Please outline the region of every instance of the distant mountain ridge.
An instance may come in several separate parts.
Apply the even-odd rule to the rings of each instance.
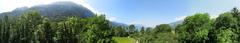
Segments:
[[[10,12],[7,12],[1,13],[0,17],[2,15],[18,16],[19,16],[24,13],[31,10],[35,10],[39,11],[42,16],[45,16],[51,18],[56,18],[60,16],[78,16],[84,18],[93,16],[94,14],[92,11],[85,7],[81,5],[73,3],[74,2],[63,1],[65,2],[56,2],[51,4],[43,5],[39,5],[28,8],[26,7],[17,8],[14,10]]]
[[[183,20],[178,20],[180,21],[176,21],[168,24],[173,28],[174,30],[178,25],[183,23]]]
[[[24,13],[32,10],[36,10],[40,12],[40,15],[45,16],[52,19],[60,18],[64,17],[73,16],[77,16],[83,18],[85,18],[90,17],[95,15],[94,12],[93,12],[87,8],[83,6],[72,2],[64,1],[62,2],[56,2],[51,4],[43,5],[39,5],[28,8],[29,7],[22,7],[14,9],[13,11],[0,13],[0,18],[4,16],[4,15],[15,16],[17,17],[22,15]],[[127,25],[123,23],[113,22],[115,21],[110,21],[110,24],[113,26],[127,26]]]

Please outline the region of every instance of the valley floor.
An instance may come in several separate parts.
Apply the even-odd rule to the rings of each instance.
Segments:
[[[113,37],[113,40],[117,42],[118,43],[138,43],[137,40],[133,39],[134,38],[122,37]]]

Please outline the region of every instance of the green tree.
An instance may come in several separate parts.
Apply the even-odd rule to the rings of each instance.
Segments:
[[[207,13],[198,13],[192,16],[189,16],[185,18],[183,24],[179,25],[177,29],[178,35],[180,42],[187,43],[205,43],[207,41],[208,37],[209,29],[211,29],[210,17],[209,16]]]
[[[219,32],[221,31],[225,31],[227,29],[231,30],[231,32],[236,33],[237,28],[238,26],[237,25],[238,21],[237,23],[237,18],[234,18],[234,17],[231,13],[227,12],[222,14],[217,18],[216,19],[214,23],[214,28],[210,30],[211,32],[209,34],[209,41],[208,42],[216,43],[220,41],[219,37],[221,37],[217,34],[221,34],[225,32]],[[233,34],[231,37],[233,38],[237,38],[238,36]],[[231,39],[232,41],[236,41],[236,39]]]
[[[237,26],[238,27],[234,28],[236,30],[232,31],[237,34],[240,34],[240,27],[239,29],[240,25],[240,22],[239,24],[240,20],[240,13],[239,8],[238,10],[235,6],[231,11],[230,13],[232,14],[234,18],[237,18],[237,23],[238,21]],[[236,36],[238,37],[234,37],[237,39],[234,39],[239,41],[237,42],[240,42],[240,38],[239,40],[240,35]]]
[[[143,27],[142,26],[140,31],[143,35],[145,32],[145,28]]]
[[[88,18],[86,19],[88,20],[86,26],[85,27],[89,30],[86,31],[87,37],[86,35],[87,39],[87,43],[108,43],[113,42],[111,38],[113,37],[109,35],[111,35],[110,32],[111,28],[110,30],[109,22],[110,21],[106,20],[104,15],[101,15],[99,16]]]
[[[10,41],[9,37],[10,39],[12,25],[13,23],[11,19],[8,15],[5,15],[1,21],[0,25],[1,23],[0,36],[1,40],[0,38],[1,41],[0,42],[3,43],[10,42],[9,39]]]
[[[235,33],[231,31],[233,30],[229,29],[228,29],[224,27],[222,27],[221,30],[217,31],[220,32],[216,35],[217,37],[217,43],[231,43],[236,42],[232,39],[234,38],[232,37]]]
[[[54,43],[54,38],[53,40],[54,34],[54,32],[51,26],[49,19],[46,17],[44,17],[41,24],[38,25],[38,31],[36,31],[35,35],[36,33],[36,36],[40,37],[37,39],[41,42],[39,43]]]
[[[169,24],[160,24],[162,25],[158,25],[155,27],[155,31],[158,32],[171,32],[172,30],[172,29]]]
[[[126,37],[127,36],[127,32],[124,26],[115,26],[117,27],[112,27],[113,32],[112,30],[112,33],[115,35],[113,36]]]
[[[129,34],[134,34],[136,32],[136,28],[135,25],[129,25],[128,29],[130,30],[128,30]]]
[[[236,28],[237,26],[237,22],[238,24],[237,19],[238,18],[234,18],[232,14],[227,12],[228,13],[224,13],[222,14],[217,18],[216,19],[215,23],[214,21],[215,26],[213,26],[217,29],[222,28],[220,27],[232,28]]]

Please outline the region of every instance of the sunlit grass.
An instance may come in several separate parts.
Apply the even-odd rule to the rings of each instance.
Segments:
[[[121,37],[113,37],[113,40],[117,42],[118,43],[135,43],[135,40],[133,38]]]

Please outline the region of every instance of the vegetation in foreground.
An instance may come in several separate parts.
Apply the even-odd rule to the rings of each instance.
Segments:
[[[136,40],[132,38],[124,37],[113,37],[113,40],[117,42],[115,43],[136,43]]]
[[[140,31],[138,31],[134,25],[124,26],[115,26],[111,25],[110,21],[106,20],[105,16],[103,15],[96,16],[86,18],[82,18],[74,16],[67,17],[56,19],[50,19],[47,17],[41,16],[37,11],[33,11],[27,12],[20,16],[16,17],[17,16],[12,16],[6,15],[0,19],[0,43],[113,43],[120,42],[127,43],[131,41],[132,40],[136,40],[140,43],[236,43],[240,42],[240,13],[238,9],[234,7],[232,11],[231,11],[220,14],[219,17],[211,19],[209,15],[206,13],[198,13],[194,15],[186,17],[183,22],[182,24],[178,24],[176,28],[172,28],[169,24],[160,24],[153,28],[149,27],[142,27]],[[123,38],[125,37],[131,37],[129,38]]]

